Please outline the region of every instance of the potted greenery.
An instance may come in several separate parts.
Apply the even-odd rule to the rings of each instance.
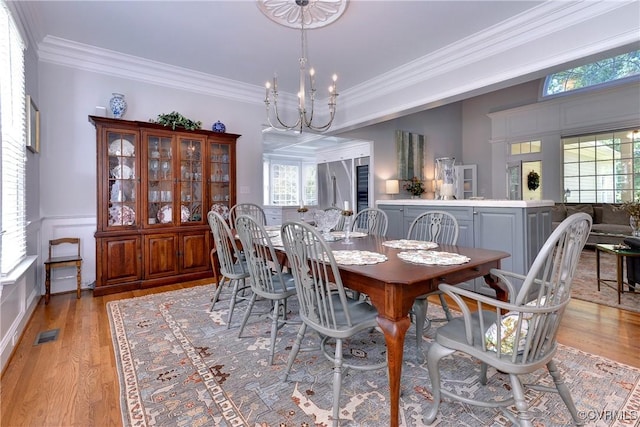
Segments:
[[[202,121],[195,121],[188,119],[179,113],[174,111],[174,112],[167,114],[160,114],[155,121],[151,119],[149,120],[151,123],[155,123],[160,124],[164,126],[170,126],[174,131],[178,126],[187,130],[196,130],[201,128]]]
[[[538,187],[539,189],[540,181],[540,177],[538,173],[532,170],[528,175],[527,178],[527,188],[531,191],[535,191]]]
[[[403,189],[410,193],[412,196],[412,198],[419,198],[425,191],[423,184],[417,177],[413,177],[412,179],[407,181],[403,186]]]

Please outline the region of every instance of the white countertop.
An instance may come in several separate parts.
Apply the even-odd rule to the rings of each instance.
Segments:
[[[483,207],[522,207],[526,208],[533,207],[550,207],[556,203],[552,200],[518,200],[496,199],[485,199],[473,200],[469,199],[457,200],[444,200],[422,199],[383,199],[375,201],[377,205],[427,206],[436,206]]]

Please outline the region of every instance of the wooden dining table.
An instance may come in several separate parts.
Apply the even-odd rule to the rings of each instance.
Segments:
[[[440,283],[457,284],[483,276],[490,287],[502,290],[490,274],[491,268],[499,268],[501,260],[511,255],[501,251],[445,245],[440,245],[436,250],[460,254],[469,257],[470,261],[463,264],[442,266],[407,263],[396,255],[404,249],[396,249],[382,245],[387,238],[375,236],[351,238],[352,244],[345,244],[344,239],[329,243],[332,250],[365,250],[385,254],[388,258],[384,262],[368,265],[349,265],[339,264],[340,273],[344,286],[369,296],[371,302],[378,312],[377,321],[384,334],[388,355],[388,366],[390,393],[390,426],[399,426],[400,387],[405,335],[410,325],[409,311],[417,297],[437,290]]]

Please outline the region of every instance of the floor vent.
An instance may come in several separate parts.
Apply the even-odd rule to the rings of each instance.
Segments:
[[[54,330],[44,331],[39,333],[36,338],[34,345],[38,345],[49,342],[54,341],[58,338],[59,333],[60,329],[52,329]]]

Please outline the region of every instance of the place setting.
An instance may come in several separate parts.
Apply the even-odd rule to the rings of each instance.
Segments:
[[[398,240],[389,240],[382,243],[382,245],[388,247],[396,249],[421,250],[428,250],[436,248],[439,246],[437,243],[428,241],[405,239],[400,239]]]
[[[460,254],[440,251],[426,250],[417,250],[413,251],[406,251],[400,252],[396,255],[404,261],[410,262],[415,264],[432,265],[439,265],[443,266],[450,265],[457,265],[466,263],[470,261],[469,257]]]
[[[375,252],[362,250],[333,250],[332,253],[337,263],[343,265],[371,265],[387,261],[387,256],[383,254]],[[325,255],[325,261],[329,261],[328,260]]]

